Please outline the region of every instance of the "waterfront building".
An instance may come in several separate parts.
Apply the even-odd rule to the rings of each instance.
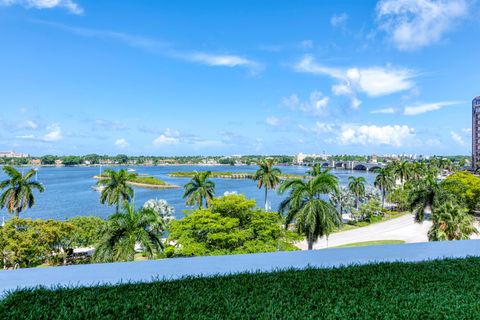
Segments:
[[[0,151],[0,158],[28,158],[29,156],[28,154],[20,153],[18,153],[13,150],[14,151],[3,151],[5,152]]]
[[[479,167],[480,153],[480,96],[476,96],[472,101],[472,167],[475,171]]]

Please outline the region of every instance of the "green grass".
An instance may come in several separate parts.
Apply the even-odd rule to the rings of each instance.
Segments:
[[[351,243],[333,247],[329,247],[332,248],[346,248],[353,247],[370,246],[375,245],[394,244],[402,244],[406,242],[402,240],[378,240],[376,241],[368,241]]]
[[[154,177],[148,176],[137,176],[129,181],[131,181],[131,182],[144,184],[153,185],[164,185],[166,184],[164,181]]]
[[[1,319],[221,319],[478,319],[480,314],[480,258],[442,260],[419,263],[388,263],[332,269],[309,269],[301,271],[286,271],[271,273],[243,274],[210,278],[188,278],[176,281],[141,284],[127,284],[110,287],[104,286],[89,288],[47,290],[43,289],[18,291],[7,296],[0,304]]]

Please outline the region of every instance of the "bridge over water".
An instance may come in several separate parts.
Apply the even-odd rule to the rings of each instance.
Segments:
[[[373,162],[348,161],[338,161],[331,160],[327,161],[319,161],[311,163],[305,164],[300,165],[311,166],[319,164],[323,167],[328,168],[343,169],[352,170],[373,171],[385,167],[385,164],[381,163]]]

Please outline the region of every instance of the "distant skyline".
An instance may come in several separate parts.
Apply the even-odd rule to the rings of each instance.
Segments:
[[[167,156],[185,155],[279,154],[312,153],[345,154],[471,154],[471,100],[480,94],[478,65],[480,26],[480,5],[474,0],[430,0],[252,1],[168,1],[0,0],[0,151],[13,150],[33,154],[82,155],[87,153]]]

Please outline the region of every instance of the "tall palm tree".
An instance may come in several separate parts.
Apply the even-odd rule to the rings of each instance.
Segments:
[[[274,164],[273,159],[264,159],[258,163],[259,168],[254,175],[253,180],[257,181],[257,186],[260,190],[263,186],[265,189],[265,210],[268,211],[268,189],[275,189],[280,182],[280,178],[281,170],[273,167]]]
[[[203,201],[205,200],[206,207],[208,207],[215,194],[215,183],[208,179],[211,174],[210,170],[205,172],[196,172],[193,178],[184,187],[184,193],[183,198],[187,198],[186,203],[189,207],[197,204],[200,209],[203,205]]]
[[[472,234],[478,234],[478,231],[473,224],[474,218],[469,214],[467,209],[464,209],[451,202],[447,202],[433,212],[433,224],[428,233],[429,241],[460,240],[464,240],[469,239]]]
[[[382,168],[375,171],[378,173],[376,177],[374,182],[374,186],[380,190],[382,194],[382,208],[384,208],[385,200],[386,193],[392,191],[395,186],[395,179],[391,172],[388,168]]]
[[[281,184],[279,189],[280,195],[290,189],[288,197],[280,204],[279,211],[285,216],[285,221],[286,227],[294,220],[298,234],[303,234],[307,237],[308,249],[312,251],[314,242],[320,237],[327,236],[337,227],[341,225],[341,216],[332,203],[328,198],[334,194],[338,194],[339,190],[338,178],[329,173],[324,173],[306,181],[299,179],[294,179],[288,180]]]
[[[409,188],[408,202],[410,208],[415,215],[415,220],[418,222],[422,222],[425,218],[425,212],[427,208],[432,212],[446,201],[451,199],[451,195],[449,195],[433,175],[430,174],[423,178],[423,179],[411,181],[411,188]]]
[[[358,177],[350,176],[348,180],[349,180],[348,187],[351,192],[355,195],[355,206],[357,210],[359,207],[360,198],[361,198],[365,195],[365,191],[366,191],[365,185],[367,182],[365,178],[363,177]]]
[[[0,190],[6,189],[0,197],[0,206],[2,209],[6,207],[9,213],[15,213],[16,217],[19,217],[20,213],[27,208],[31,208],[35,203],[35,199],[33,190],[37,190],[41,193],[45,190],[42,184],[36,181],[31,181],[37,172],[34,169],[30,170],[24,175],[14,168],[10,166],[4,166],[3,171],[7,174],[8,178],[0,183]]]
[[[136,212],[134,205],[124,200],[123,205],[123,212],[115,214],[109,217],[105,227],[102,231],[101,239],[97,245],[93,257],[94,261],[102,262],[123,261],[132,261],[138,249],[149,258],[153,258],[165,248],[161,238],[166,228],[166,221],[158,213],[151,209],[142,208]]]
[[[317,176],[323,173],[329,172],[331,170],[328,168],[324,168],[320,165],[322,164],[316,164],[310,168],[306,173],[306,175],[313,177]]]
[[[331,195],[331,199],[334,205],[338,207],[339,209],[339,213],[342,214],[344,213],[345,209],[350,209],[354,206],[354,201],[353,196],[348,187],[344,186],[343,186],[338,190],[340,191],[336,194]]]
[[[397,163],[395,167],[393,172],[396,178],[400,179],[400,183],[403,185],[405,182],[411,178],[411,164],[407,161],[402,161],[398,163]]]
[[[128,185],[128,182],[133,176],[124,169],[116,171],[109,169],[104,171],[104,173],[100,179],[96,184],[103,187],[100,196],[100,202],[103,204],[107,203],[108,206],[115,205],[116,207],[116,213],[118,213],[120,205],[125,201],[129,201],[134,197],[134,192],[132,188]]]
[[[420,179],[426,175],[427,174],[427,170],[426,165],[422,162],[416,162],[412,164],[410,170],[411,178],[416,179]]]

